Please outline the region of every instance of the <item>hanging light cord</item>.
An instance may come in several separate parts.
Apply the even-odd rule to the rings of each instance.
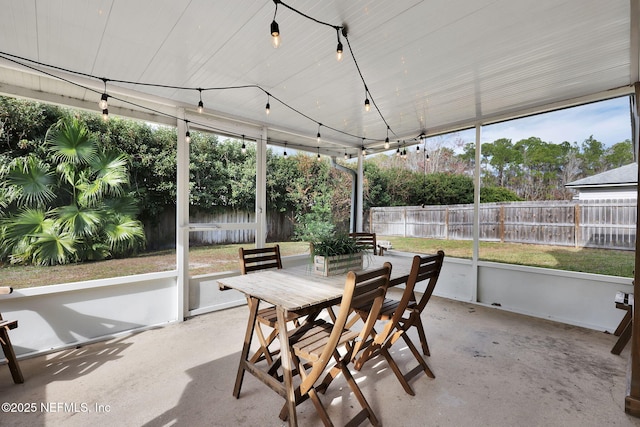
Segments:
[[[371,101],[386,126],[393,134],[397,136],[395,132],[392,130],[384,117],[373,96],[369,90],[354,53],[349,41],[348,34],[345,26],[338,26],[319,20],[296,9],[280,0],[273,0],[276,6],[276,12],[279,4],[296,13],[306,18],[319,24],[334,28],[338,33],[341,31],[346,41],[358,73],[365,88],[365,94],[367,94],[371,97]],[[338,35],[338,42],[340,42],[339,33]],[[274,18],[275,20],[275,13]]]
[[[316,124],[321,124],[321,122],[313,118],[287,103],[260,86],[255,84],[217,87],[190,87],[142,82],[138,82],[119,79],[110,79],[51,65],[37,61],[0,51],[0,57],[6,60],[37,72],[98,94],[102,92],[57,75],[27,64],[31,63],[41,67],[45,67],[71,74],[98,80],[116,83],[169,89],[201,92],[206,91],[233,90],[253,88],[261,91],[292,111]],[[109,98],[115,100],[167,117],[174,118],[174,116],[109,94]],[[325,124],[322,124],[323,127],[340,134],[351,137],[362,138],[362,136],[353,134]],[[234,135],[236,133],[226,131],[219,129],[215,130]],[[181,120],[178,116],[176,119]]]

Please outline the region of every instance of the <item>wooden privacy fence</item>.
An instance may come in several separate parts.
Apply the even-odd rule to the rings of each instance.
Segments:
[[[154,250],[175,247],[175,238],[176,228],[175,209],[167,209],[165,213],[157,217],[154,225],[145,225],[145,230],[147,241],[147,249]],[[239,243],[252,243],[255,238],[255,229],[243,229],[241,230],[226,230],[192,231],[189,236],[190,244],[195,245],[228,244]],[[230,209],[216,214],[192,212],[189,219],[190,224],[227,223],[255,223],[255,213]],[[293,225],[290,220],[292,213],[268,212],[266,216],[267,224],[267,241],[285,241],[290,239],[293,232]]]
[[[635,250],[637,211],[637,199],[608,200],[484,203],[479,205],[479,239],[485,241],[507,242],[630,250]],[[370,208],[370,231],[385,236],[419,237],[458,240],[469,240],[473,238],[473,204],[461,204],[459,205],[390,207],[380,207]]]

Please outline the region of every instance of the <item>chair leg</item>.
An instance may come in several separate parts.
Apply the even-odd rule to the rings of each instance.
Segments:
[[[392,357],[389,351],[386,347],[381,347],[380,351],[387,361],[392,370],[401,384],[406,393],[412,396],[415,396],[415,393],[411,387],[408,383],[400,369],[395,361]]]
[[[618,339],[613,347],[611,351],[612,354],[619,355],[630,340],[632,333],[632,322],[629,322],[621,333]]]
[[[327,412],[319,398],[318,394],[315,388],[311,388],[308,392],[308,394],[313,404],[324,425],[328,427],[333,426],[333,424],[329,417]]]
[[[0,327],[0,344],[7,360],[8,364],[13,380],[15,384],[19,384],[24,383],[24,378],[18,363],[16,355],[10,340],[7,327]]]
[[[627,326],[632,320],[632,312],[630,306],[626,311],[626,312],[623,318],[619,324],[615,332],[614,333],[615,336],[620,336]]]
[[[426,356],[430,356],[430,353],[423,324],[421,319],[419,315],[416,318],[414,326],[415,326],[418,332],[419,337],[424,355]]]
[[[405,342],[410,349],[415,358],[418,362],[419,366],[415,368],[404,376],[407,381],[421,371],[424,371],[427,376],[431,378],[435,378],[435,375],[421,355],[411,340],[406,334],[401,334]]]
[[[354,425],[359,425],[365,417],[369,419],[372,425],[377,426],[381,424],[367,401],[358,385],[348,368],[343,362],[340,367],[342,372],[349,386],[359,402],[362,409],[352,420],[347,423],[347,426]]]

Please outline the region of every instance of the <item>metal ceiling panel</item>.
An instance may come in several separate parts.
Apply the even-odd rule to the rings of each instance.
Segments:
[[[275,5],[272,0],[136,0],[106,0],[89,2],[78,0],[1,0],[3,13],[0,17],[0,52],[91,75],[99,79],[67,75],[94,89],[86,90],[29,70],[23,75],[15,64],[0,60],[0,87],[48,92],[80,102],[95,103],[104,78],[109,79],[108,90],[138,104],[195,108],[199,98],[198,88],[256,85],[272,94],[270,115],[265,115],[266,94],[258,88],[207,90],[201,94],[210,119],[223,115],[254,127],[266,126],[271,139],[314,146],[318,123],[322,123],[323,149],[340,151],[365,145],[382,145],[389,124],[391,139],[411,139],[422,131],[437,132],[528,112],[633,84],[638,78],[638,44],[630,24],[640,19],[632,14],[629,0],[431,0],[396,0],[391,3],[371,0],[289,0],[285,3],[319,20],[348,27],[349,42],[372,97],[385,120],[374,108],[367,114],[363,108],[365,90],[344,38],[344,61],[335,61],[336,30],[313,22],[280,5],[276,17],[283,38],[281,47],[271,48],[268,26],[274,18]],[[111,81],[120,80],[169,86],[130,85]],[[124,104],[120,105],[133,111],[141,107]]]

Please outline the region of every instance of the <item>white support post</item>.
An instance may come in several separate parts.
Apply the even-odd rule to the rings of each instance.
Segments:
[[[260,139],[256,141],[256,183],[255,206],[256,233],[255,238],[255,244],[257,248],[265,248],[267,231],[266,222],[266,176],[267,162],[266,164],[267,140],[268,132],[266,127],[262,127],[262,135]]]
[[[475,150],[474,192],[473,223],[473,240],[472,263],[473,270],[472,279],[473,283],[472,290],[471,301],[475,303],[478,299],[478,271],[479,249],[479,230],[480,226],[479,211],[480,198],[481,176],[481,125],[477,123],[476,127]]]
[[[364,177],[363,166],[364,160],[364,156],[361,152],[358,154],[357,173],[357,181],[358,183],[356,191],[356,232],[363,232],[363,193]]]
[[[177,173],[176,226],[176,263],[178,272],[177,283],[177,311],[176,315],[177,321],[183,321],[189,310],[189,199],[189,144],[185,141],[186,127],[185,121],[177,119]],[[183,108],[177,109],[177,117],[185,117],[185,112]]]

